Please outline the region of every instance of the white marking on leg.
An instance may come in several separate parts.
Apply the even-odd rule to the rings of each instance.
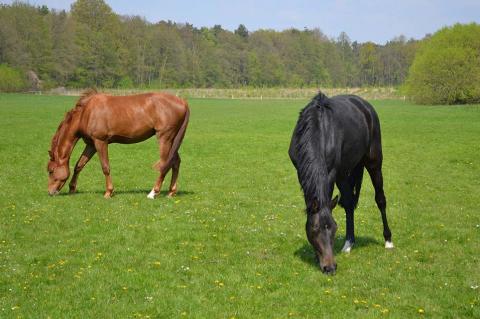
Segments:
[[[389,241],[386,241],[385,243],[385,247],[386,249],[390,249],[394,248],[393,242]]]
[[[147,198],[151,199],[155,199],[155,197],[157,194],[154,190],[153,188],[151,191],[147,196]]]
[[[343,249],[342,247],[342,252],[349,253],[350,253],[352,246],[353,248],[353,243],[348,240],[346,241],[345,242]]]

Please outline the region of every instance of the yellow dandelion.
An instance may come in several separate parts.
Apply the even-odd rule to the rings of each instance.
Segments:
[[[379,304],[374,304],[373,307],[376,308],[381,308],[381,305]]]
[[[387,314],[389,311],[389,309],[385,308],[381,310],[382,315],[383,314]]]
[[[420,314],[424,314],[425,313],[424,309],[420,308],[418,310],[419,315]]]

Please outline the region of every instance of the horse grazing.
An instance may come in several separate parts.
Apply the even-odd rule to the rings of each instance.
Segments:
[[[189,119],[189,109],[186,101],[172,95],[161,93],[153,93],[125,96],[111,96],[99,93],[92,89],[83,94],[74,108],[67,113],[64,120],[60,124],[51,142],[50,157],[47,169],[49,174],[48,193],[53,196],[58,193],[70,176],[69,164],[70,156],[75,145],[80,138],[84,140],[86,146],[75,166],[74,173],[69,184],[70,193],[76,192],[78,174],[97,151],[106,180],[106,191],[103,197],[108,198],[112,196],[114,189],[110,173],[108,154],[108,144],[113,143],[127,144],[141,142],[156,134],[160,149],[160,160],[153,166],[161,172],[148,198],[154,199],[158,195],[165,176],[171,168],[173,173],[168,195],[173,196],[177,191],[177,181],[180,164],[180,158],[178,151],[186,130]]]
[[[358,202],[362,181],[364,166],[370,175],[375,191],[375,199],[382,216],[385,248],[393,248],[391,235],[386,216],[386,201],[383,188],[381,135],[379,119],[373,107],[366,101],[355,95],[342,95],[329,98],[320,92],[301,112],[293,134],[289,150],[289,156],[297,171],[298,178],[304,193],[307,214],[306,231],[308,240],[314,248],[321,270],[328,274],[335,274],[336,264],[333,252],[334,240],[337,226],[331,212],[338,202],[346,210],[346,241],[342,251],[349,253],[355,241],[354,232],[354,210]],[[332,200],[334,184],[338,187],[341,196],[339,201],[337,196]]]

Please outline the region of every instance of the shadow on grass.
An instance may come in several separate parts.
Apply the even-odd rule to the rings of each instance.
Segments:
[[[130,194],[143,194],[148,195],[151,190],[152,189],[144,190],[138,189],[134,189],[132,190],[115,190],[114,192],[114,197],[116,196],[115,195]],[[105,191],[103,190],[83,191],[79,190],[73,194],[66,192],[59,193],[58,196],[75,196],[85,194],[99,194],[103,195]],[[195,194],[195,192],[191,191],[183,191],[181,190],[176,193],[175,197],[179,197],[191,195]],[[167,197],[168,191],[164,190],[159,193],[157,198],[163,197]]]
[[[294,256],[300,259],[304,262],[318,269],[318,264],[317,259],[312,246],[306,241],[303,245],[294,252]],[[379,241],[371,237],[355,236],[355,246],[351,249],[356,250],[371,245],[380,245]],[[339,238],[335,240],[334,251],[335,255],[340,254],[344,243],[345,238]]]

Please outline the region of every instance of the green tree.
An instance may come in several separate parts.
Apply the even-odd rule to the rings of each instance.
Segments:
[[[120,34],[120,21],[117,15],[113,13],[110,7],[102,0],[78,0],[72,4],[71,14],[75,24],[75,42],[79,51],[79,61],[77,69],[75,71],[75,80],[79,86],[101,86],[110,87],[114,85],[116,81],[120,79],[122,75],[122,71],[120,67],[120,56],[123,51]]]
[[[71,81],[79,58],[77,51],[77,47],[74,40],[74,36],[75,36],[73,23],[65,11],[56,12],[51,10],[48,16],[52,41],[52,64],[48,71],[55,84],[64,86]]]
[[[245,39],[248,38],[249,34],[249,33],[245,25],[241,24],[240,24],[236,30],[233,32],[237,35]]]
[[[415,102],[425,104],[429,103],[442,104],[471,103],[480,102],[480,25],[473,23],[467,25],[457,24],[451,27],[446,27],[437,32],[433,36],[423,43],[412,64],[405,87],[407,93]]]
[[[371,86],[373,86],[377,84],[378,71],[379,67],[379,59],[377,47],[373,42],[367,42],[360,47],[359,55],[361,71],[363,79],[362,83]]]
[[[27,87],[26,82],[21,70],[16,69],[8,66],[4,64],[0,64],[0,92],[14,92],[23,90]]]
[[[32,70],[39,75],[42,80],[48,79],[52,64],[52,43],[48,19],[42,10],[21,2],[15,2],[10,6],[0,6],[0,63],[5,62],[23,71]]]

